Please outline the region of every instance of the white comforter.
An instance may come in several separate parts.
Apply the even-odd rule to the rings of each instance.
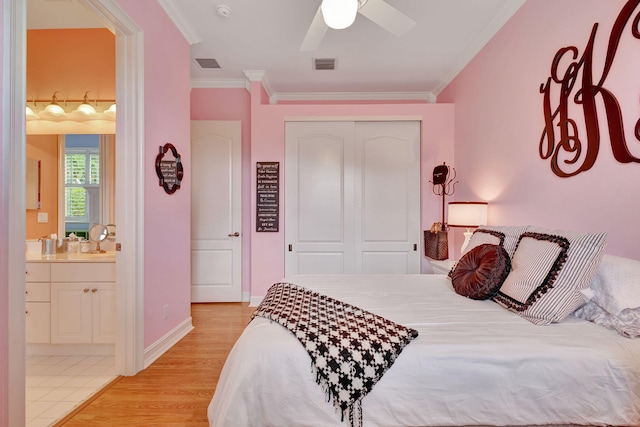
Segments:
[[[284,279],[357,306],[419,331],[420,336],[407,346],[391,368],[363,400],[364,426],[440,426],[487,425],[502,426],[559,424],[640,426],[640,340],[624,338],[600,326],[571,317],[561,324],[535,326],[489,301],[470,300],[454,293],[448,278],[440,275],[364,276],[297,276]],[[210,427],[247,426],[346,426],[312,376],[309,356],[296,338],[282,326],[257,317],[246,328],[227,359],[208,411]]]

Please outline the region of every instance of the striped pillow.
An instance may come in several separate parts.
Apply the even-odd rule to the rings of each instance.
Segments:
[[[558,230],[549,230],[530,226],[527,232],[521,235],[512,259],[512,269],[494,299],[499,304],[537,325],[544,325],[554,322],[560,322],[585,303],[580,291],[589,287],[601,257],[606,240],[606,233],[581,233]]]
[[[483,225],[475,230],[462,256],[474,248],[483,244],[491,244],[503,246],[509,256],[512,257],[515,251],[518,240],[522,233],[526,232],[528,227],[526,226],[495,226]]]

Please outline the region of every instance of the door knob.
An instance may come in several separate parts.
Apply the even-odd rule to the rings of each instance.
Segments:
[[[235,232],[231,234],[228,234],[229,237],[239,237],[240,233],[239,235],[239,232]]]

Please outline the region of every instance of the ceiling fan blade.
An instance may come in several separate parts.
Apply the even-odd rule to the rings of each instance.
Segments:
[[[323,17],[321,9],[319,7],[314,17],[302,43],[299,50],[302,51],[313,51],[317,50],[321,43],[329,27],[325,23]]]
[[[398,37],[402,36],[408,32],[416,23],[415,21],[394,7],[390,5],[383,0],[367,0],[363,6],[359,10],[360,13],[372,21]]]

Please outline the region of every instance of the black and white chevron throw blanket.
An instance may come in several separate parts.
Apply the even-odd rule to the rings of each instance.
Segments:
[[[259,316],[275,321],[292,332],[305,348],[311,359],[312,371],[316,376],[316,381],[327,394],[327,398],[342,413],[342,421],[347,417],[351,426],[362,426],[362,400],[383,375],[392,365],[405,346],[418,336],[418,331],[403,326],[377,315],[346,303],[304,288],[288,283],[276,283],[268,291],[264,299],[253,314],[252,318]]]

